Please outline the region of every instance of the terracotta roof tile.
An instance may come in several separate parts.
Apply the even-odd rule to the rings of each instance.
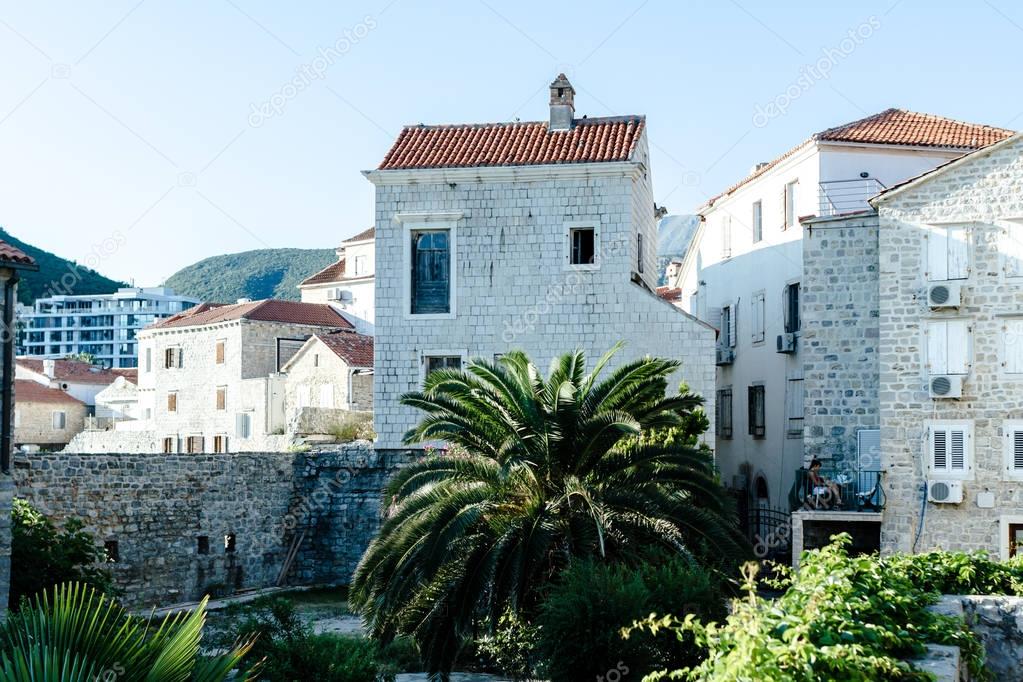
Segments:
[[[101,385],[109,385],[119,376],[116,372],[110,369],[78,360],[60,359],[54,359],[54,379],[58,381]],[[20,357],[15,360],[17,365],[41,375],[44,375],[44,360],[34,358]]]
[[[63,391],[45,386],[31,380],[15,380],[14,394],[16,403],[27,403],[78,404],[85,405],[81,401]]]
[[[375,238],[375,226],[367,229],[343,241],[342,243],[348,243],[367,240]]]
[[[16,247],[0,239],[0,262],[8,262],[30,266],[34,266],[36,261]]]
[[[672,302],[681,300],[681,295],[682,291],[681,288],[671,288],[666,286],[656,287],[656,295],[666,301]]]
[[[547,121],[465,125],[413,126],[405,127],[379,167],[379,170],[540,165],[626,161],[630,159],[645,126],[645,119],[640,116],[576,119],[571,130],[550,132]]]
[[[355,329],[348,321],[329,305],[267,299],[253,302],[234,304],[204,304],[152,325],[147,329],[156,329],[176,327],[198,326],[242,319],[300,325]]]
[[[315,336],[351,367],[373,367],[374,359],[374,337],[347,331],[340,331],[327,334],[319,334]]]
[[[343,258],[338,261],[330,265],[302,281],[299,286],[303,286],[336,282],[344,279],[345,272],[346,268],[345,259]]]

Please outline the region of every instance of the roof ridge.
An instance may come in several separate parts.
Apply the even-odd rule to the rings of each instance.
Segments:
[[[402,125],[403,130],[410,129],[465,129],[524,126],[539,125],[549,125],[549,121],[544,120],[519,121],[502,121],[467,123],[447,123],[429,124],[421,122]],[[641,114],[626,114],[597,117],[591,117],[573,118],[573,125],[580,124],[585,125],[594,123],[613,122],[623,122],[637,120],[645,120],[646,116]]]

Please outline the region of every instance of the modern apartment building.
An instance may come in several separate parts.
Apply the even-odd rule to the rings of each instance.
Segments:
[[[171,290],[163,287],[149,288],[122,288],[111,294],[79,295],[58,295],[36,300],[32,310],[22,316],[18,354],[35,358],[60,358],[81,353],[91,355],[96,363],[107,367],[128,368],[137,366],[137,332],[145,327],[186,310],[199,302],[195,299],[177,295]]]

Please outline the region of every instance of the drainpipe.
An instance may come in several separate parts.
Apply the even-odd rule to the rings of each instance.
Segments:
[[[15,360],[15,345],[16,337],[15,322],[16,288],[20,278],[14,273],[5,283],[3,295],[3,324],[4,334],[2,342],[2,385],[0,399],[0,471],[9,476],[13,436],[12,432],[13,424],[12,410],[13,406],[13,380]]]

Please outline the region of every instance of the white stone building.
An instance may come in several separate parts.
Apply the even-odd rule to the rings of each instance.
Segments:
[[[803,229],[799,218],[811,216],[829,218],[870,208],[866,201],[881,190],[1005,137],[1012,132],[893,108],[864,119],[819,132],[771,162],[756,164],[750,175],[706,203],[699,211],[704,218],[697,235],[698,253],[674,271],[669,287],[687,287],[677,294],[690,311],[721,330],[717,355],[717,459],[725,484],[745,493],[744,500],[757,507],[787,507],[797,469],[804,464],[804,410],[803,365],[801,358],[800,285],[803,274]]]
[[[372,334],[375,316],[375,228],[369,228],[344,241],[336,250],[338,261],[304,280],[299,286],[302,301],[310,303],[328,303],[343,311],[361,333]]]
[[[327,333],[318,333],[312,336],[284,366],[287,420],[291,424],[303,410],[354,411],[368,412],[372,410],[373,385],[374,339],[370,336],[344,330]]]
[[[99,392],[96,396],[95,416],[100,424],[111,424],[118,421],[137,420],[142,417],[139,405],[139,392],[137,384],[137,376],[129,377],[119,376],[115,381]]]
[[[72,359],[42,359],[27,357],[18,357],[15,366],[16,379],[32,381],[45,386],[66,392],[89,407],[90,415],[95,409],[97,395],[123,375],[132,379],[136,373],[131,369],[109,369],[100,365]]]
[[[524,350],[543,369],[558,355],[581,347],[591,363],[620,339],[627,342],[616,363],[647,354],[677,358],[684,363],[678,377],[705,398],[713,422],[714,330],[657,297],[657,238],[645,121],[643,117],[575,118],[573,87],[562,75],[551,86],[550,119],[541,122],[406,127],[379,167],[364,174],[376,187],[376,218],[378,255],[374,415],[379,447],[397,447],[420,415],[399,403],[399,396],[418,387],[432,368],[460,366],[468,357],[493,357],[516,348]]]

